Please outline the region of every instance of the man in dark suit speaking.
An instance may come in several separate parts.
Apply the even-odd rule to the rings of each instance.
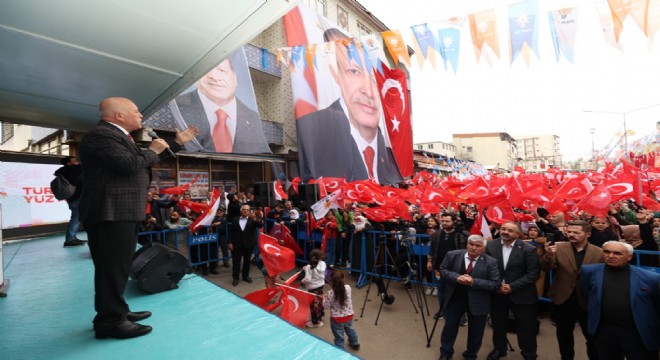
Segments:
[[[350,181],[373,178],[382,184],[399,183],[402,179],[391,148],[387,146],[379,125],[381,117],[381,107],[375,80],[373,73],[366,68],[363,52],[349,58],[346,46],[341,42],[336,42],[336,69],[330,65],[330,72],[341,91],[341,97],[327,108],[306,115],[297,120],[298,143],[301,174],[303,181],[324,176],[345,178]],[[342,40],[347,37],[336,29],[328,29],[324,35],[326,41]]]
[[[441,337],[440,360],[447,360],[451,358],[454,352],[454,343],[456,339],[461,318],[466,312],[468,316],[468,325],[467,348],[463,355],[463,359],[477,359],[477,355],[481,346],[488,313],[490,309],[490,294],[500,288],[500,277],[496,259],[483,254],[487,242],[482,236],[470,235],[467,241],[467,250],[455,250],[448,253],[440,266],[445,288],[442,309],[444,309],[445,323]]]
[[[80,145],[80,157],[83,163],[83,175],[85,183],[80,202],[80,216],[88,235],[90,251],[95,268],[94,282],[95,286],[95,309],[97,314],[93,322],[97,338],[130,338],[145,335],[151,331],[151,327],[135,323],[150,316],[150,312],[131,312],[123,296],[136,246],[138,226],[144,217],[150,174],[151,165],[168,156],[168,143],[161,139],[154,139],[146,150],[140,149],[134,142],[130,132],[141,128],[142,115],[134,103],[126,98],[106,98],[100,104],[100,122],[82,138]],[[172,150],[176,151],[197,134],[198,130],[192,127],[181,132],[177,131],[175,143]]]
[[[170,107],[174,114],[179,128],[192,125],[197,127],[200,131],[198,136],[192,141],[186,145],[186,150],[191,152],[201,150],[205,151],[229,153],[272,153],[264,134],[262,122],[258,113],[248,107],[235,96],[238,84],[238,79],[230,59],[225,59],[203,77],[196,82],[197,90],[178,96],[175,100],[176,107],[171,103]]]

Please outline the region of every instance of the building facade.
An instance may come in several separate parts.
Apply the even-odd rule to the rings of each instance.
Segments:
[[[520,158],[518,152],[518,145],[515,139],[509,134],[505,132],[497,133],[478,133],[452,134],[453,142],[456,148],[456,157],[460,159],[473,161],[481,164],[489,170],[502,170],[511,171],[519,164]]]
[[[560,138],[556,135],[521,135],[516,138],[519,155],[522,160],[519,166],[523,167],[528,172],[545,172],[549,168],[563,168],[562,157],[560,151]]]
[[[448,158],[452,158],[456,157],[456,146],[452,144],[439,141],[432,142],[418,143],[413,144],[413,150],[418,151],[426,151],[434,153],[440,155],[442,155]]]

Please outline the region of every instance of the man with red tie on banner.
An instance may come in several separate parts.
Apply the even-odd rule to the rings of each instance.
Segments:
[[[285,16],[288,45],[295,45],[292,55],[292,66],[297,66],[292,73],[292,85],[294,89],[294,99],[298,93],[301,99],[295,99],[297,107],[304,94],[306,109],[317,107],[315,112],[296,110],[300,169],[300,177],[304,181],[321,177],[337,177],[352,181],[372,178],[382,184],[393,184],[402,181],[401,171],[393,152],[385,127],[379,93],[370,60],[362,44],[345,34],[326,19],[309,12],[308,8],[300,6]],[[300,57],[301,49],[310,44],[319,44],[311,56]],[[318,24],[325,30],[323,34],[318,33]],[[412,164],[412,153],[408,162]]]
[[[196,125],[200,131],[198,136],[185,146],[188,152],[204,151],[228,153],[271,153],[270,149],[264,134],[262,122],[257,111],[256,100],[243,49],[241,48],[211,70],[195,83],[196,89],[179,95],[164,109],[170,113],[163,116],[166,120],[170,117],[174,118],[177,128],[182,129],[190,125]]]

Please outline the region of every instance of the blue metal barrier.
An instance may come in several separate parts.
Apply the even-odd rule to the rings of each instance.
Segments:
[[[225,246],[226,249],[227,236],[222,236],[219,228],[212,228],[207,226],[198,228],[197,234],[190,235],[187,242],[188,246],[188,255],[190,266],[196,266],[218,261],[228,262],[229,256],[227,252],[223,250],[223,257],[219,257],[219,251]],[[227,234],[228,226],[230,224],[224,224],[224,233]]]
[[[660,256],[660,251],[644,250],[634,250],[634,260],[635,258],[637,264],[640,264],[640,255],[653,255]],[[658,273],[660,274],[660,267],[655,267],[649,266],[637,265],[641,268]]]

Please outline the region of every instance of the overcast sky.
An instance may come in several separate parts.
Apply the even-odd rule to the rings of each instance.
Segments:
[[[452,133],[495,132],[505,131],[514,136],[537,134],[560,135],[562,154],[566,160],[590,157],[592,142],[591,128],[595,128],[594,141],[596,149],[601,149],[614,138],[616,133],[623,134],[623,114],[586,113],[585,110],[623,113],[646,107],[651,108],[626,114],[627,128],[636,132],[628,138],[629,143],[641,136],[655,132],[655,122],[660,120],[660,46],[659,33],[652,47],[630,17],[625,22],[620,41],[623,46],[623,52],[605,43],[596,9],[597,1],[568,0],[564,1],[539,0],[540,13],[539,59],[533,57],[529,68],[520,57],[509,66],[507,5],[516,1],[468,0],[410,0],[403,2],[396,0],[357,0],[391,29],[403,30],[406,42],[411,37],[410,26],[426,23],[432,24],[454,16],[464,16],[474,12],[496,8],[498,12],[501,60],[496,61],[492,67],[485,62],[477,63],[467,22],[461,29],[461,48],[457,74],[446,72],[440,65],[436,71],[427,61],[420,70],[414,59],[411,71],[414,142],[439,141],[451,142]],[[579,18],[574,65],[563,59],[556,61],[549,29],[547,12],[566,7],[579,7]]]

